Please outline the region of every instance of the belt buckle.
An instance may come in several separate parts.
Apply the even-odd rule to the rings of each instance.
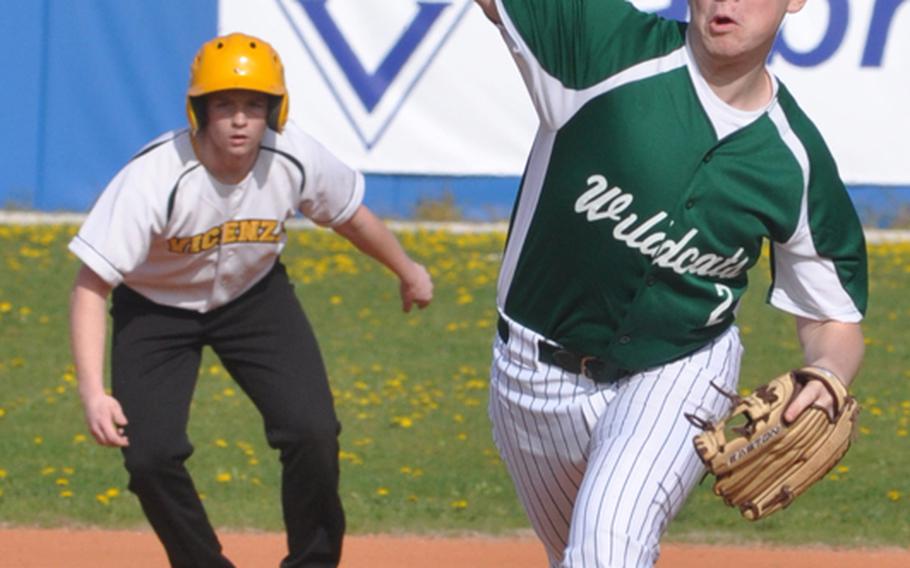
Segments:
[[[580,360],[580,366],[581,374],[594,381],[602,381],[606,370],[606,362],[599,358],[594,356],[583,356]]]

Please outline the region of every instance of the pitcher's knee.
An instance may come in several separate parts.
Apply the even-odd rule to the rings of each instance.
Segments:
[[[659,550],[656,543],[652,545],[642,541],[632,535],[622,532],[610,532],[604,531],[576,541],[570,539],[561,568],[652,568],[657,560]]]

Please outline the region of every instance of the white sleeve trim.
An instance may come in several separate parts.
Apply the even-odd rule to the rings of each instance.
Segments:
[[[77,234],[68,245],[68,249],[103,280],[114,288],[124,280],[123,275],[103,256],[86,241]]]
[[[327,227],[335,227],[343,224],[351,219],[362,203],[365,195],[365,182],[363,174],[359,171],[355,171],[355,184],[349,201],[343,210],[331,220],[326,223],[317,223]]]
[[[848,323],[856,323],[862,320],[863,316],[841,285],[833,262],[826,259],[814,260],[806,259],[800,260],[798,256],[788,251],[781,246],[775,245],[775,283],[769,299],[770,304],[776,308],[791,314],[815,320],[833,320]],[[790,264],[790,270],[781,269]]]

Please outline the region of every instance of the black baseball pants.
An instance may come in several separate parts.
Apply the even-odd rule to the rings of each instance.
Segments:
[[[249,396],[263,417],[268,445],[279,450],[282,467],[282,502],[289,552],[281,567],[335,567],[339,562],[345,523],[339,495],[338,435],[340,430],[318,345],[283,266],[279,261],[268,275],[235,301],[205,314],[155,304],[127,287],[119,286],[113,294],[112,388],[129,422],[125,430],[131,444],[123,450],[130,490],[137,495],[145,514],[165,547],[171,566],[182,568],[230,567],[184,464],[193,451],[187,432],[190,405],[198,374],[202,347],[209,344],[242,390]]]

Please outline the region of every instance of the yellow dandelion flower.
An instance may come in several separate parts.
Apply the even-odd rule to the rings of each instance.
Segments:
[[[887,497],[889,500],[894,502],[900,500],[902,496],[901,492],[897,490],[891,490],[887,492]]]
[[[33,439],[33,443],[36,445],[40,445],[43,444],[44,440],[42,436],[35,436]]]
[[[396,424],[402,428],[411,428],[413,425],[413,420],[408,417],[394,417],[393,420],[393,424]]]
[[[228,387],[222,391],[224,396],[228,397],[232,397],[236,395],[236,391],[232,388]]]
[[[83,434],[75,434],[73,438],[73,443],[76,444],[84,443],[87,439],[87,437]]]
[[[95,499],[101,504],[106,506],[110,504],[110,499],[107,495],[103,494],[96,494]]]
[[[47,254],[46,251],[27,246],[22,246],[19,250],[20,255],[27,258],[38,258]]]
[[[343,461],[347,461],[353,464],[358,465],[363,463],[362,459],[354,452],[348,452],[344,450],[339,450],[339,460]]]
[[[908,435],[908,430],[906,429],[898,429],[896,433],[898,437],[907,437]]]
[[[259,464],[259,460],[256,458],[251,458],[248,460],[248,464],[251,465],[255,465]]]
[[[41,469],[41,475],[46,476],[56,472],[57,471],[55,467],[51,466],[47,466]]]
[[[0,468],[0,479],[4,479],[6,478],[8,474],[7,470]]]
[[[860,426],[859,430],[861,434],[865,435],[869,435],[872,432],[870,428],[864,426]]]
[[[219,438],[214,441],[215,446],[220,448],[224,448],[228,447],[228,444],[226,440]]]
[[[841,478],[840,477],[838,474],[834,473],[830,474],[827,478],[833,481],[837,481]]]
[[[261,486],[261,479],[257,477],[253,477],[251,478],[250,479],[250,483],[257,486]]]
[[[6,415],[6,411],[4,408],[0,408],[0,418],[4,417]]]
[[[11,303],[7,301],[2,301],[4,302],[0,302],[0,313],[9,313],[12,309],[12,305]]]
[[[875,416],[881,416],[883,412],[881,408],[877,407],[873,407],[869,409],[870,413]]]
[[[62,379],[65,382],[69,384],[75,384],[76,382],[76,378],[74,374],[74,373],[68,371],[63,374]]]
[[[60,498],[70,498],[73,496],[73,492],[70,490],[64,490],[59,493]]]
[[[26,306],[24,306],[19,308],[19,312],[20,316],[25,317],[26,317],[32,313],[32,309]]]
[[[216,480],[217,482],[222,483],[228,483],[232,480],[232,476],[230,473],[226,472],[222,472],[218,474],[217,473]]]
[[[468,501],[464,499],[455,500],[450,503],[451,507],[456,510],[463,510],[468,508]]]
[[[380,487],[375,490],[376,495],[381,496],[387,496],[390,494],[390,490],[388,488],[384,487]]]
[[[409,466],[403,466],[398,470],[403,474],[409,474],[413,471],[411,467]]]
[[[846,473],[850,470],[849,466],[841,465],[837,467],[837,472],[842,473]]]
[[[110,488],[105,491],[105,495],[110,498],[114,498],[120,495],[120,490],[117,488],[111,487],[113,488]]]
[[[332,305],[340,305],[343,301],[342,297],[339,295],[332,295],[329,300]]]
[[[208,369],[209,374],[214,375],[219,375],[222,371],[221,367],[216,364],[212,364]]]
[[[61,486],[68,486],[70,481],[66,478],[60,477],[62,478],[58,478],[55,480],[55,484]]]
[[[460,440],[458,441],[463,441],[467,440],[468,436],[466,433],[462,432],[456,435],[456,439]]]

